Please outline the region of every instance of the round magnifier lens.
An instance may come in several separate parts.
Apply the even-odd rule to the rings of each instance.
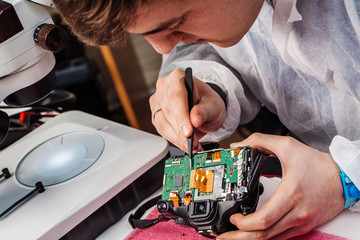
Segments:
[[[104,149],[104,140],[100,135],[90,132],[74,132],[60,135],[42,143],[33,149],[22,158],[15,172],[16,177],[19,182],[25,186],[34,187],[36,182],[41,181],[44,186],[51,186],[68,180],[78,175],[83,172],[96,162],[101,155]]]

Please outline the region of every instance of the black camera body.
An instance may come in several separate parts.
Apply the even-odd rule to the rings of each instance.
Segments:
[[[263,191],[263,186],[259,181],[260,173],[265,161],[265,155],[258,153],[248,146],[243,148],[220,150],[213,150],[196,154],[195,153],[193,161],[189,161],[188,156],[176,157],[167,160],[165,164],[164,182],[163,186],[162,199],[157,202],[157,208],[160,213],[179,224],[193,227],[201,235],[208,237],[214,237],[224,232],[238,229],[229,220],[231,215],[235,213],[240,213],[246,215],[255,211],[259,198]]]

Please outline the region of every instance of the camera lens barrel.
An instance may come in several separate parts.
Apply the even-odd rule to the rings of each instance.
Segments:
[[[193,221],[196,222],[207,222],[211,221],[214,217],[215,213],[217,212],[216,208],[217,206],[216,201],[208,199],[207,200],[203,200],[191,202],[189,205],[188,217]]]
[[[171,205],[172,204],[168,201],[163,200],[159,200],[157,204],[158,211],[161,212],[169,212]]]
[[[199,203],[195,203],[194,212],[194,214],[205,214],[207,209],[206,210],[207,205],[206,202],[197,202]]]

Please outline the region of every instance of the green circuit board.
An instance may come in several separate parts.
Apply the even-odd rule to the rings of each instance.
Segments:
[[[237,149],[216,150],[194,154],[193,159],[190,166],[189,156],[187,155],[167,159],[165,164],[162,195],[162,199],[176,201],[175,206],[186,205],[189,200],[197,200],[205,197],[208,198],[218,199],[226,196],[226,193],[246,191],[247,175],[251,163],[249,159],[250,152],[248,148],[235,148]]]

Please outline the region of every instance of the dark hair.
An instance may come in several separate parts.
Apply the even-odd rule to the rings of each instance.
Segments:
[[[124,43],[126,39],[126,35],[124,29],[132,24],[135,19],[136,11],[137,8],[147,3],[152,0],[53,0],[54,4],[62,16],[64,21],[68,24],[74,34],[82,41],[90,45],[115,45]]]

